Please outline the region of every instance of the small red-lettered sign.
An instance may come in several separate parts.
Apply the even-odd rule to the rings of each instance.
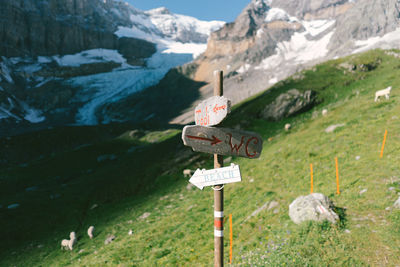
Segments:
[[[219,124],[227,115],[230,111],[231,103],[228,99],[222,96],[213,96],[201,102],[195,109],[195,121],[196,125],[205,126],[211,126]]]

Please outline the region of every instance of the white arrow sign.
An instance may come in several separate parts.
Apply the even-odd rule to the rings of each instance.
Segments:
[[[189,181],[191,183],[197,187],[201,190],[206,186],[211,186],[215,185],[232,183],[241,181],[241,176],[239,166],[232,163],[231,166],[227,167],[209,170],[202,169],[204,170],[197,169]]]

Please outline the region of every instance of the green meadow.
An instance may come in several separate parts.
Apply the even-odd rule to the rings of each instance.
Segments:
[[[240,165],[243,182],[225,185],[224,201],[225,219],[232,213],[233,223],[233,262],[229,265],[229,223],[225,221],[225,266],[400,266],[400,211],[392,207],[400,192],[400,60],[382,49],[368,52],[326,62],[298,73],[235,107],[221,126],[257,132],[264,138],[263,149],[260,159],[250,159],[235,157],[227,161]],[[0,139],[0,145],[8,152],[2,154],[6,161],[0,167],[0,266],[212,266],[214,254],[213,227],[213,190],[207,186],[203,191],[188,187],[188,178],[183,176],[183,169],[213,168],[213,155],[193,152],[182,144],[181,135],[182,126],[166,126],[150,129],[134,129],[128,125],[109,125],[94,127],[65,127]],[[310,163],[314,170],[314,192],[323,193],[333,200],[342,221],[334,226],[326,222],[295,224],[289,218],[288,205],[299,196],[310,194]],[[277,122],[266,121],[260,117],[260,112],[280,94],[294,88],[301,91],[312,90],[317,92],[319,104],[308,111]],[[61,250],[61,239],[67,239],[71,230],[76,232],[78,240],[72,251]],[[388,101],[382,96],[379,102],[374,102],[375,92],[389,86],[393,88]],[[339,164],[340,195],[336,194],[335,156]],[[279,206],[264,209],[251,217],[252,212],[274,200]],[[324,129],[333,124],[345,124],[331,133],[326,133]],[[95,226],[94,238],[90,240],[86,233],[90,225]],[[380,156],[385,129],[388,131],[383,157]],[[106,246],[104,241],[111,234],[116,239]],[[283,126],[289,122],[293,128],[286,133]],[[7,209],[13,202],[21,205],[15,209]],[[328,109],[328,116],[322,116],[322,109]]]

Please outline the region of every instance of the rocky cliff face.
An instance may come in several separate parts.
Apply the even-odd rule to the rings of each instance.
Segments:
[[[122,2],[91,0],[38,0],[34,1],[22,0],[11,1],[5,0],[0,0],[0,55],[8,57],[62,55],[75,53],[85,50],[96,48],[117,49],[129,57],[146,58],[155,52],[154,44],[131,38],[120,39],[114,34],[118,26],[132,26],[128,15],[137,11]]]
[[[387,33],[395,31],[396,29],[400,27],[400,2],[396,0],[359,0],[356,5],[345,13],[337,18],[336,26],[336,30],[333,36],[329,48],[339,54],[342,53],[341,49],[345,45],[347,45],[346,49],[351,50],[353,42],[356,40],[365,40],[372,37],[381,37]]]

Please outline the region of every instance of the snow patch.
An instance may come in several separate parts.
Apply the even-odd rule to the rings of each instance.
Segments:
[[[271,8],[267,13],[265,20],[265,22],[270,22],[279,20],[284,21],[288,21],[290,20],[290,16],[287,13],[287,12],[282,9],[278,8]]]
[[[378,48],[386,49],[393,48],[393,44],[399,44],[400,42],[400,27],[393,31],[388,33],[380,37],[378,36],[376,37],[372,37],[366,40],[361,40],[355,41],[355,46],[357,47],[353,52],[353,54],[363,52],[371,49]],[[399,45],[396,46],[399,48]]]
[[[130,20],[134,23],[139,25],[142,27],[151,28],[155,28],[155,26],[151,21],[149,18],[149,16],[144,13],[140,14],[139,12],[138,14],[134,14],[130,16]]]
[[[0,109],[0,120],[5,119],[9,117],[8,113],[5,112],[1,106]]]
[[[333,25],[334,21],[311,21],[302,23],[305,25],[306,31],[300,33],[298,32],[294,33],[289,41],[277,43],[276,54],[273,55],[264,59],[255,69],[269,69],[278,67],[282,63],[286,61],[291,61],[295,64],[303,64],[326,56],[329,51],[327,47],[334,32],[334,29],[319,39],[315,40],[308,40],[307,35],[315,36],[324,31]]]
[[[11,98],[9,97],[7,97],[7,100],[9,104],[9,110],[13,109],[15,106]]]
[[[53,62],[51,61],[53,60],[49,57],[42,56],[38,56],[38,60],[37,58],[38,63],[44,64],[49,63]]]
[[[13,64],[15,65],[19,63],[27,61],[25,60],[27,59],[23,59],[20,57],[12,57],[14,58],[9,58],[9,61]]]
[[[22,120],[19,117],[15,115],[10,111],[0,106],[0,119],[13,118],[19,121],[20,120]]]
[[[92,50],[87,50],[76,54],[70,55],[66,55],[61,57],[59,56],[53,56],[53,59],[57,62],[59,66],[63,66],[78,67],[83,64],[87,64],[103,62],[108,62],[112,61],[118,63],[122,63],[120,64],[126,63],[126,59],[116,50],[104,49],[90,49]]]
[[[292,38],[290,42],[285,42],[281,43],[280,49],[285,52],[286,50],[285,57],[288,60],[292,59],[299,63],[304,63],[326,56],[328,52],[328,48],[327,47],[332,36],[334,32],[334,30],[320,39],[313,41],[309,41],[303,34],[299,33],[295,33]]]
[[[194,59],[205,51],[207,47],[207,44],[189,43],[183,43],[173,42],[168,45],[168,48],[162,51],[163,54],[167,53],[182,54],[190,54],[192,55],[192,59]]]
[[[0,75],[1,73],[3,77],[10,83],[14,83],[13,79],[11,78],[10,71],[6,65],[2,62],[0,64]]]
[[[172,13],[165,7],[158,7],[160,8],[155,8],[148,11],[145,13],[152,15],[170,14]]]
[[[262,38],[263,34],[265,33],[263,29],[261,28],[257,30],[256,35],[257,38]]]
[[[38,88],[44,85],[50,81],[55,80],[52,78],[48,78],[44,79],[38,83],[35,87],[36,88]]]
[[[248,71],[250,69],[251,65],[250,64],[247,64],[243,65],[236,71],[241,74]]]
[[[119,26],[117,31],[114,33],[117,37],[122,38],[120,37],[136,38],[145,40],[151,42],[153,42],[156,37],[156,36],[151,33],[147,32],[145,32],[142,30],[136,27],[132,27],[132,28],[127,27]]]
[[[308,33],[312,36],[314,37],[327,30],[335,24],[336,20],[314,20],[312,21],[302,21],[302,24],[305,28],[307,32]]]
[[[278,79],[275,77],[269,80],[270,85],[271,84],[274,84],[278,82]]]
[[[40,111],[33,108],[28,107],[26,104],[23,104],[23,106],[25,110],[26,114],[24,117],[24,119],[32,123],[39,123],[45,120],[45,117],[41,115],[41,113]]]
[[[29,73],[31,74],[41,70],[42,68],[43,67],[39,64],[28,64],[30,65],[25,65],[19,68],[19,70],[25,72],[25,73]]]

